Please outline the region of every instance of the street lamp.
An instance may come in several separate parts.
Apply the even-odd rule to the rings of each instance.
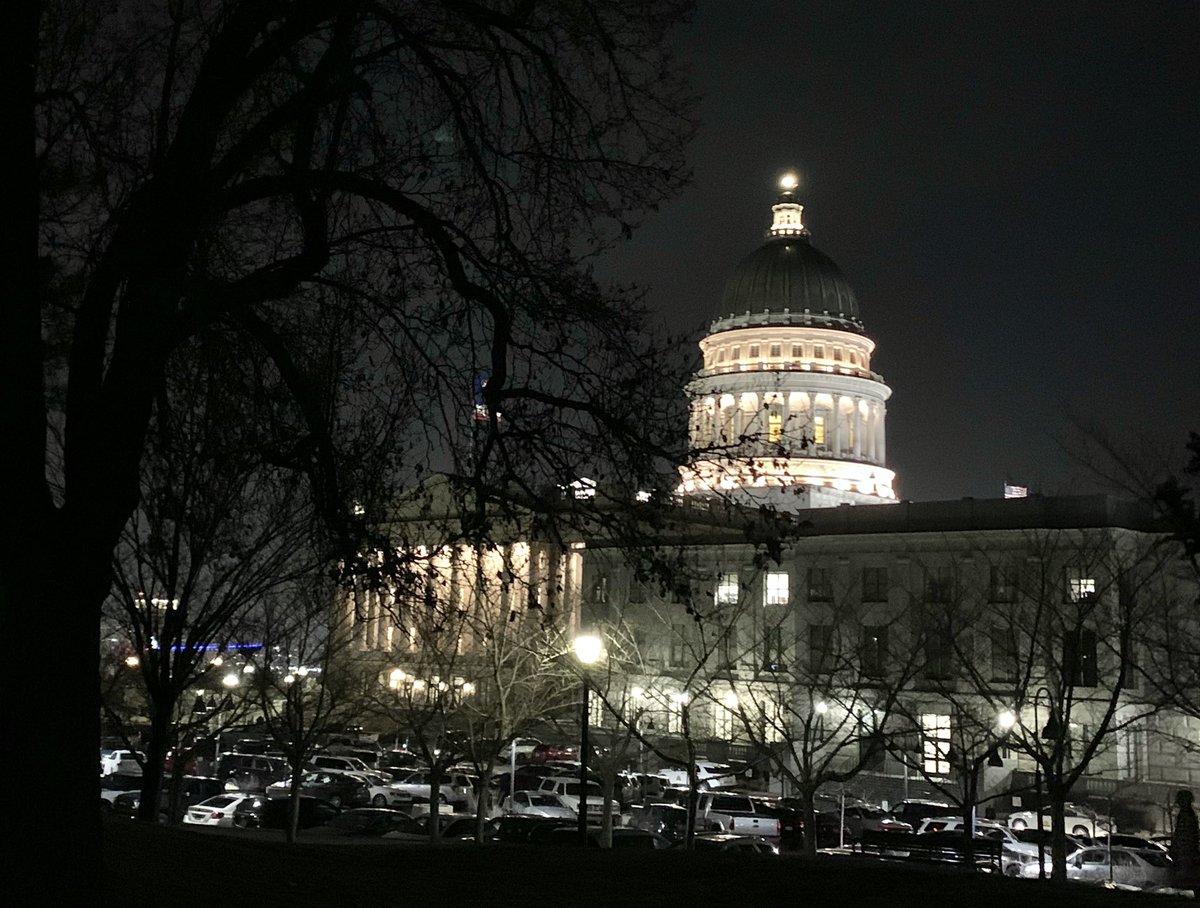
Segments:
[[[582,669],[581,745],[580,750],[580,788],[578,806],[578,828],[581,844],[587,846],[587,818],[588,752],[590,748],[589,735],[589,703],[590,689],[587,671],[588,667],[598,662],[601,656],[602,644],[598,636],[590,634],[581,634],[575,638],[573,646],[575,655]]]
[[[1035,729],[1040,729],[1039,733],[1042,740],[1051,740],[1057,737],[1058,724],[1054,716],[1051,691],[1043,685],[1036,690],[1033,697],[1034,725]],[[1035,757],[1035,788],[1038,804],[1037,808],[1039,837],[1038,842],[1039,879],[1045,880],[1044,805],[1040,754]],[[1038,713],[1038,701],[1044,692],[1046,696],[1050,715],[1046,726],[1041,728]]]

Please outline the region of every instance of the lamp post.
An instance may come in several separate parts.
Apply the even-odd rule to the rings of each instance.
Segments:
[[[580,788],[578,806],[578,828],[581,844],[587,846],[587,802],[589,735],[589,701],[590,691],[588,667],[596,663],[601,657],[602,644],[600,638],[591,634],[581,634],[575,638],[573,647],[575,655],[581,667],[582,685],[580,768]]]
[[[1034,726],[1042,740],[1053,736],[1052,725],[1054,723],[1053,716],[1052,695],[1047,687],[1043,686],[1036,690],[1033,698],[1034,720]],[[1035,757],[1035,790],[1038,803],[1037,810],[1039,835],[1038,840],[1039,880],[1046,880],[1044,861],[1045,853],[1044,828],[1044,808],[1042,786],[1041,762],[1039,757]],[[1045,729],[1041,729],[1038,713],[1038,706],[1039,698],[1045,693],[1051,714]]]

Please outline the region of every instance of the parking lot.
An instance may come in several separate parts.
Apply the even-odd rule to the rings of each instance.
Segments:
[[[101,900],[179,906],[329,907],[491,905],[661,906],[772,904],[895,906],[942,904],[980,908],[1026,906],[1130,906],[1194,904],[1191,900],[1076,886],[1064,890],[1047,883],[933,867],[883,863],[855,856],[785,857],[666,851],[602,851],[593,849],[450,846],[375,843],[368,845],[301,842],[288,848],[277,831],[223,831],[162,826],[111,819],[104,824],[106,890]]]

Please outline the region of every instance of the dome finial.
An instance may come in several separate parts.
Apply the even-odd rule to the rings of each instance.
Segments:
[[[799,176],[794,172],[788,171],[781,176],[778,183],[780,190],[777,202],[773,207],[773,222],[768,232],[768,236],[808,236],[808,231],[804,226],[802,220],[803,206],[795,201],[795,191],[799,184]]]

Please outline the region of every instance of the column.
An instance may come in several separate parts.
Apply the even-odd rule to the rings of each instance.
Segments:
[[[864,426],[861,413],[861,397],[853,397],[854,410],[852,415],[854,428],[854,438],[853,453],[856,460],[863,460],[864,443],[863,434]]]

